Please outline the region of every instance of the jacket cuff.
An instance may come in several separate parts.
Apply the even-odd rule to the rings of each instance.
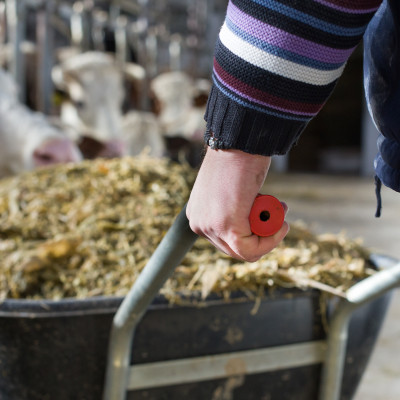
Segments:
[[[267,156],[286,154],[298,140],[308,121],[301,121],[284,119],[242,106],[238,103],[226,96],[213,84],[208,100],[205,116],[207,127],[204,137],[205,142],[211,147],[215,149],[237,149],[252,154],[257,154]]]

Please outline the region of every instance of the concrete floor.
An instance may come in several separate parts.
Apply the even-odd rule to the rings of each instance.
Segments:
[[[374,218],[376,202],[373,179],[367,179],[356,177],[343,177],[319,175],[285,174],[269,174],[264,188],[264,192],[278,197],[281,201],[285,201],[289,205],[288,222],[301,220],[309,225],[315,233],[338,233],[344,231],[349,238],[362,238],[365,246],[378,253],[382,253],[400,259],[400,194],[383,187],[382,192],[383,206],[381,218]],[[376,346],[356,395],[353,400],[400,400],[400,291],[396,288],[386,319]]]

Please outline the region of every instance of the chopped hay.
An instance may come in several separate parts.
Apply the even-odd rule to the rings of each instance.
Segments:
[[[56,300],[69,297],[84,298],[95,296],[125,296],[189,196],[196,172],[189,167],[164,160],[141,156],[108,160],[98,159],[73,165],[61,165],[24,174],[0,181],[0,300],[9,298],[50,299]],[[212,292],[228,297],[231,292],[239,290],[252,296],[267,288],[287,287],[315,288],[342,296],[350,286],[374,272],[369,262],[369,253],[361,244],[341,236],[327,234],[317,236],[301,225],[292,224],[289,234],[282,244],[256,263],[239,262],[219,252],[203,238],[199,239],[160,292],[172,301],[178,301],[178,295],[191,296],[195,291],[204,299]]]

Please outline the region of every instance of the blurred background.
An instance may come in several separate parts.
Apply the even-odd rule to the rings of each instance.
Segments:
[[[204,109],[210,85],[214,44],[225,15],[227,0],[90,0],[80,1],[2,0],[0,4],[0,64],[5,75],[0,82],[0,119],[2,127],[0,138],[0,176],[5,176],[48,163],[76,160],[101,156],[114,157],[137,154],[145,150],[156,156],[165,156],[197,166],[201,160]],[[360,237],[374,250],[397,257],[400,216],[397,194],[383,190],[383,217],[379,220],[374,219],[375,203],[373,180],[373,160],[375,155],[377,133],[367,113],[363,98],[362,69],[362,44],[352,55],[335,91],[320,114],[310,123],[296,147],[286,156],[275,157],[266,189],[288,203],[290,208],[289,220],[301,219],[321,233],[345,230],[349,236]],[[397,339],[400,331],[398,295],[393,302],[381,338],[360,389],[357,399],[399,399],[400,367],[393,356],[398,350]],[[28,121],[32,116],[53,129],[46,137],[40,136],[26,151],[27,129],[23,129],[19,138],[16,128],[7,130],[6,126],[14,126],[7,98],[20,121],[21,113]],[[64,145],[54,145],[61,136],[70,142],[67,155]],[[7,82],[15,89],[13,98],[6,90]]]
[[[159,76],[172,71],[180,71],[192,80],[196,80],[197,102],[205,101],[211,74],[213,47],[225,14],[227,0],[186,1],[182,0],[135,0],[129,1],[93,0],[77,1],[3,0],[0,4],[0,38],[2,66],[10,72],[19,86],[19,99],[32,109],[50,115],[60,115],[60,85],[52,79],[52,71],[55,65],[62,64],[66,57],[90,51],[111,53],[122,70],[124,64],[135,63],[144,68],[145,74],[139,89],[125,78],[124,91],[123,114],[130,110],[155,111],[157,96],[152,89],[152,81]],[[337,88],[320,114],[310,123],[298,144],[288,156],[278,157],[274,164],[275,170],[287,172],[293,171],[372,176],[376,133],[363,104],[362,71],[362,49],[360,45],[351,57]],[[188,140],[198,140],[199,132],[186,132],[183,137]],[[170,146],[175,154],[181,143],[176,139]],[[163,131],[169,138],[183,135]],[[196,159],[191,163],[195,164],[200,161]],[[194,89],[186,87],[186,91]]]

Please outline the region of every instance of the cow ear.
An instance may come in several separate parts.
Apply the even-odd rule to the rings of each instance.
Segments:
[[[52,69],[51,74],[52,80],[56,88],[63,91],[67,92],[67,85],[65,73],[63,68],[59,65],[55,65]]]
[[[69,101],[70,99],[69,93],[65,91],[60,89],[56,88],[53,93],[53,101],[54,105],[59,106],[61,106],[65,101]]]
[[[126,79],[131,80],[138,83],[143,82],[146,76],[146,72],[145,69],[141,66],[135,63],[125,63],[123,67],[123,71],[126,78]]]

